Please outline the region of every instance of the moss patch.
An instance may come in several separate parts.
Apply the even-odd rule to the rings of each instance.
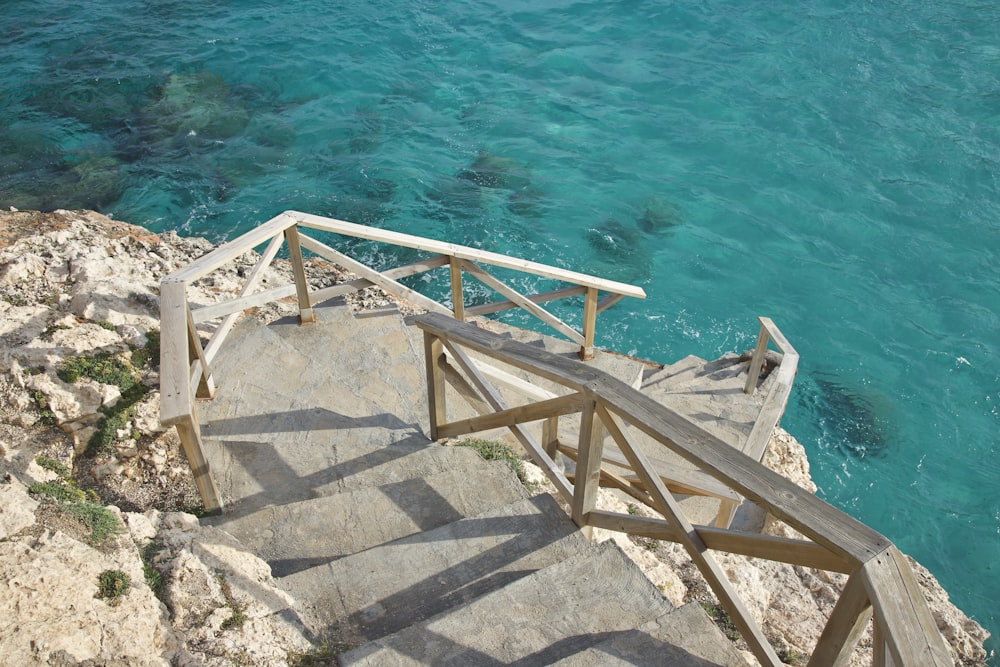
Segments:
[[[228,581],[220,574],[217,578],[222,593],[226,601],[226,605],[232,612],[231,616],[221,623],[221,630],[236,629],[241,628],[247,620],[245,604],[237,600]]]
[[[150,390],[140,382],[139,371],[148,366],[155,367],[159,360],[159,332],[152,331],[147,336],[147,345],[142,348],[132,348],[130,355],[102,353],[96,355],[72,357],[66,360],[57,371],[58,377],[69,384],[85,378],[104,384],[116,386],[122,396],[114,405],[101,407],[100,411],[104,416],[97,425],[97,430],[88,443],[88,453],[93,454],[112,451],[118,433],[135,417],[135,407]]]
[[[89,534],[88,541],[95,546],[102,544],[110,537],[118,533],[121,528],[117,516],[99,503],[99,498],[93,490],[81,490],[73,479],[64,478],[58,480],[34,483],[28,489],[31,494],[48,499],[60,512],[74,518]]]
[[[107,600],[111,606],[115,606],[120,603],[121,599],[128,594],[131,584],[131,580],[128,574],[119,570],[105,570],[100,573],[98,580],[98,597]]]

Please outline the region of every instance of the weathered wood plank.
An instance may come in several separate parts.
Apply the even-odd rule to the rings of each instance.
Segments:
[[[846,667],[850,662],[851,657],[872,616],[872,609],[867,592],[859,574],[854,574],[848,580],[813,651],[807,667]]]
[[[759,331],[758,338],[754,351],[748,366],[748,376],[744,388],[744,393],[749,395],[753,393],[756,387],[762,367],[768,345],[770,339],[766,328],[762,326]]]
[[[483,375],[517,392],[528,400],[539,401],[547,400],[558,397],[558,394],[553,393],[492,365],[477,361],[477,367]]]
[[[855,562],[863,562],[886,547],[890,542],[866,525],[839,511],[738,451],[683,416],[679,415],[625,384],[592,367],[434,314],[427,314],[413,319],[419,327],[436,332],[451,341],[577,390],[588,384],[607,401],[612,411],[713,477],[725,483],[738,493],[750,499],[814,541]]]
[[[834,572],[848,573],[851,565],[822,547],[810,542],[754,533],[735,531],[708,526],[697,525],[693,527],[708,549]],[[602,510],[591,510],[590,523],[596,527],[665,541],[678,542],[680,537],[675,527],[662,519],[621,514]]]
[[[444,347],[440,339],[428,333],[424,333],[424,359],[427,375],[427,403],[430,422],[431,440],[436,440],[441,437],[438,433],[438,427],[447,420],[447,411],[445,401],[444,375],[441,369],[443,358]]]
[[[183,281],[165,279],[160,285],[160,317],[161,339],[160,362],[160,421],[165,426],[174,425],[190,416],[193,403],[190,386],[187,321],[186,286]]]
[[[192,413],[175,423],[176,428],[186,457],[193,474],[195,483],[207,513],[212,514],[222,513],[223,505],[222,500],[211,474],[210,466],[204,454],[199,427],[196,415]]]
[[[758,461],[762,459],[774,430],[784,413],[791,390],[791,384],[779,380],[771,388],[751,431],[743,445],[742,451],[750,457]]]
[[[708,496],[738,502],[742,500],[741,496],[721,482],[696,470],[689,470],[666,464],[651,457],[652,463],[660,478],[672,492],[690,495]],[[622,477],[631,483],[638,482],[641,487],[641,482],[635,474],[626,458],[610,446],[605,446],[602,458],[603,462],[626,469],[628,473],[621,473]],[[560,444],[560,451],[576,461],[576,449],[566,444]]]
[[[432,270],[444,265],[448,264],[448,258],[444,256],[440,256],[381,271],[384,277],[394,280],[414,275]],[[340,297],[374,285],[371,281],[364,278],[359,278],[354,280],[318,290],[312,293],[314,304],[320,304],[331,299]]]
[[[443,360],[443,345],[442,340],[425,331],[424,340],[425,366],[428,391],[429,423],[431,440],[437,440],[441,437],[439,433],[439,426],[446,421],[446,402],[444,373],[441,367]]]
[[[579,295],[586,293],[587,288],[582,286],[573,286],[533,295],[525,295],[525,298],[534,303],[539,304]],[[509,300],[502,300],[465,308],[468,317],[480,316],[519,308],[519,305]],[[621,295],[614,295],[620,298],[625,298]]]
[[[598,314],[609,308],[625,297],[625,295],[619,294],[609,294],[597,304],[597,312]]]
[[[309,288],[304,266],[304,262],[300,242],[300,235],[296,226],[291,226],[283,230],[289,251],[289,257],[292,265],[300,318],[300,324],[306,324],[315,323],[316,319],[310,299]]]
[[[283,213],[233,240],[220,246],[197,260],[188,266],[169,275],[167,279],[190,283],[222,266],[262,243],[268,241],[274,236],[282,233],[286,228],[295,224],[295,219]]]
[[[590,400],[583,407],[579,432],[578,456],[573,499],[571,511],[573,521],[581,528],[587,527],[586,515],[595,508],[600,484],[600,466],[605,434],[604,424],[597,418],[595,401]]]
[[[904,557],[895,546],[889,546],[883,553],[871,559],[862,566],[861,573],[874,611],[875,621],[884,632],[886,645],[895,665],[901,666],[943,666],[952,664],[950,655],[909,565]]]
[[[598,300],[598,289],[588,287],[584,302],[584,308],[582,330],[584,339],[581,345],[580,355],[582,360],[590,360],[594,358],[594,349],[596,329],[596,324]]]
[[[506,427],[579,412],[585,402],[583,395],[578,393],[535,403],[517,406],[489,414],[437,425],[438,438],[448,437]]]
[[[464,262],[463,267],[466,271],[477,279],[518,305],[545,323],[577,344],[584,344],[584,339],[582,335],[564,322],[497,279],[472,262]]]
[[[752,618],[720,566],[707,552],[709,548],[685,516],[676,500],[660,479],[640,448],[632,443],[623,429],[619,419],[605,409],[603,402],[597,402],[596,411],[606,428],[641,478],[657,509],[677,533],[677,542],[683,546],[715,594],[755,656],[764,665],[779,667],[782,663],[757,623]]]
[[[194,323],[189,309],[185,309],[189,339],[189,361],[196,370],[191,371],[197,375],[191,382],[196,387],[195,394],[197,398],[213,398],[216,390],[210,366],[205,356],[200,337]]]
[[[465,321],[465,311],[462,269],[463,260],[452,257],[449,263],[451,293],[454,316],[457,320]]]
[[[642,288],[585,274],[478,249],[419,237],[289,210],[283,213],[299,222],[303,226],[345,235],[448,255],[475,262],[483,263],[594,288],[608,292],[618,293],[635,298],[645,298],[646,294]]]
[[[758,320],[763,328],[767,330],[771,339],[782,353],[787,355],[791,354],[797,357],[799,356],[794,348],[774,323],[771,318],[765,317],[759,317]]]
[[[300,234],[301,246],[359,275],[388,292],[402,299],[410,302],[433,313],[452,315],[452,311],[433,300],[395,281],[338,251],[306,235]]]
[[[261,291],[192,309],[192,314],[196,323],[200,323],[239,313],[251,308],[257,307],[296,295],[296,286],[292,283]]]

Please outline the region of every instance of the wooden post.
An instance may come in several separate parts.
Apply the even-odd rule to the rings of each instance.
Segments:
[[[849,664],[854,650],[861,636],[865,631],[872,616],[872,608],[863,582],[858,574],[854,574],[848,580],[831,614],[815,647],[809,663],[809,667],[829,666],[834,667],[844,667]]]
[[[728,529],[734,518],[739,505],[738,503],[732,500],[724,499],[720,499],[720,507],[714,525],[718,528]]]
[[[464,304],[464,297],[462,271],[463,260],[452,255],[449,259],[450,277],[453,310],[455,319],[465,321]]]
[[[560,471],[564,468],[559,456],[558,447],[559,443],[558,434],[558,427],[559,417],[555,416],[545,420],[542,425],[542,445],[546,453]]]
[[[596,401],[591,401],[584,405],[581,415],[581,420],[576,471],[574,482],[574,494],[572,506],[572,520],[583,530],[586,537],[591,539],[592,529],[586,523],[586,515],[595,508],[599,487],[604,438],[606,433],[604,425],[596,414]]]
[[[292,264],[300,315],[300,325],[316,323],[316,317],[311,305],[298,231],[297,227],[293,225],[285,229],[284,233],[289,249],[290,260]]]
[[[748,377],[744,389],[744,394],[752,394],[756,386],[765,356],[769,340],[769,335],[765,326],[761,323],[758,339],[752,358],[748,367]]]
[[[213,480],[209,464],[205,457],[196,414],[192,414],[187,418],[177,423],[176,427],[184,452],[194,476],[194,480],[207,514],[221,514],[223,507],[222,500]]]
[[[872,667],[887,667],[894,664],[890,655],[882,627],[877,619],[873,619],[873,624],[872,647],[873,652],[872,661]]]
[[[445,363],[444,354],[444,348],[441,339],[425,331],[424,337],[425,359],[428,393],[430,440],[438,440],[439,427],[446,422],[445,374],[440,364]]]
[[[598,298],[598,290],[593,287],[588,287],[586,293],[585,298],[583,320],[583,329],[584,343],[580,351],[580,356],[582,360],[586,361],[594,359],[594,347]]]
[[[197,360],[200,366],[200,374],[198,387],[196,393],[196,398],[214,398],[216,390],[210,368],[194,323],[190,308],[185,305],[184,309],[186,314],[188,334],[188,349],[189,369],[191,363]]]

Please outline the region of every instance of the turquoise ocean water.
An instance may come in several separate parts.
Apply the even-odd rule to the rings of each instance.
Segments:
[[[771,316],[803,356],[784,426],[806,446],[821,496],[881,531],[931,569],[961,608],[1000,635],[1000,444],[1000,279],[1000,5],[961,0],[898,0],[881,3],[808,0],[793,5],[740,0],[708,0],[700,3],[535,1],[424,3],[239,2],[3,1],[0,27],[0,205],[42,209],[88,207],[157,230],[175,229],[223,241],[288,208],[484,247],[643,285],[650,298],[623,302],[600,318],[599,344],[668,363],[690,353],[708,357],[753,346],[757,315]]]

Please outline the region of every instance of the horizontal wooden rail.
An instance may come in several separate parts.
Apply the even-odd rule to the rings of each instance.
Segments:
[[[203,453],[194,398],[209,398],[215,391],[211,365],[242,312],[294,296],[302,323],[315,321],[314,305],[374,285],[425,310],[462,318],[514,308],[525,309],[579,344],[585,354],[593,350],[596,311],[627,296],[645,298],[641,288],[538,263],[462,246],[288,210],[163,279],[161,288],[161,420],[164,425],[177,427],[207,510],[218,511],[222,507]],[[302,232],[300,227],[428,252],[430,256],[402,266],[379,271]],[[190,304],[186,288],[266,242],[267,246],[236,296],[207,304]],[[302,249],[308,250],[359,276],[356,280],[312,291],[306,280]],[[402,279],[447,266],[451,269],[453,306],[443,305],[398,282]],[[570,286],[540,294],[520,294],[488,273],[480,264],[502,267],[548,279],[570,282]],[[586,300],[583,332],[577,332],[538,304],[580,295]],[[482,281],[507,299],[493,304],[465,309],[461,278],[463,270]],[[260,290],[264,274],[282,248],[286,248],[293,271],[293,282]],[[609,293],[596,310],[589,306],[599,290]],[[568,484],[563,477],[554,483]]]
[[[518,438],[571,505],[572,517],[583,528],[600,527],[682,543],[762,665],[781,664],[760,628],[752,620],[708,550],[718,550],[852,575],[816,647],[811,664],[838,664],[855,649],[861,627],[874,617],[877,656],[883,654],[896,665],[951,665],[948,651],[905,559],[885,537],[804,490],[682,416],[598,369],[430,312],[414,319],[425,335],[432,436],[452,435],[501,426],[522,430]],[[676,453],[723,486],[752,501],[808,538],[796,540],[743,533],[718,527],[694,526],[687,522],[662,477],[628,432],[634,428]],[[553,398],[544,393],[533,403],[509,409],[463,349],[562,385],[573,393]],[[524,433],[520,423],[568,416],[573,411],[580,412],[580,436],[576,449],[577,471],[571,481],[560,472],[546,450]],[[452,377],[445,348],[472,383],[460,380],[466,396],[474,386],[486,398],[469,401],[483,411],[488,404],[497,414],[447,424],[445,417],[445,382]],[[648,519],[599,510],[595,507],[596,486],[605,479],[651,504],[666,519]],[[605,430],[621,450],[637,482],[600,468]],[[798,356],[769,320],[760,319],[769,340],[777,340],[793,375]],[[573,450],[556,442],[558,451]]]

